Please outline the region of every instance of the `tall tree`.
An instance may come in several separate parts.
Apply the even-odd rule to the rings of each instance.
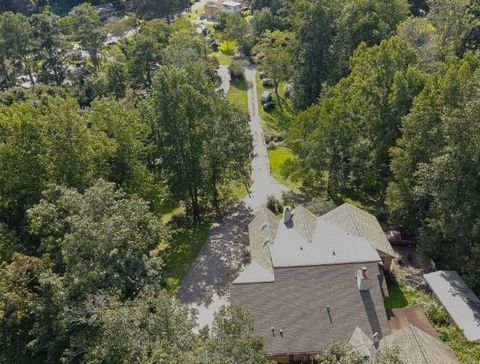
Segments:
[[[35,60],[39,66],[38,73],[39,80],[45,83],[53,83],[60,85],[66,77],[67,60],[70,46],[62,29],[59,22],[59,17],[46,10],[41,13],[32,15],[29,19],[32,29],[33,47],[33,51],[36,55]]]
[[[157,74],[152,90],[154,94],[146,106],[146,113],[152,125],[153,139],[156,145],[156,157],[160,162],[159,166],[166,177],[171,193],[178,199],[187,201],[190,211],[195,219],[199,219],[201,207],[201,197],[215,192],[218,182],[235,175],[231,169],[240,165],[239,160],[248,163],[251,141],[245,117],[239,118],[228,108],[231,108],[223,98],[215,93],[214,88],[202,65],[189,64],[185,68],[161,67]],[[221,165],[224,169],[218,169],[212,161],[221,161]],[[214,174],[207,177],[207,170]],[[238,122],[238,126],[234,126],[234,121]],[[211,144],[214,140],[218,145]]]
[[[460,271],[473,288],[480,289],[480,282],[478,272],[480,266],[478,217],[476,212],[480,205],[478,194],[478,142],[480,133],[476,116],[479,111],[477,85],[480,79],[479,70],[480,63],[477,57],[468,53],[464,59],[444,65],[435,76],[430,79],[425,88],[415,101],[412,111],[402,121],[402,136],[393,150],[392,173],[393,177],[388,189],[387,202],[390,209],[392,221],[406,226],[420,233],[420,248],[440,264]]]
[[[369,195],[381,202],[389,175],[389,149],[394,145],[399,133],[401,115],[407,114],[415,96],[419,93],[423,85],[423,76],[415,69],[416,55],[406,42],[394,37],[369,48],[363,43],[356,50],[351,60],[351,74],[323,93],[319,104],[299,115],[291,128],[290,143],[300,157],[299,162],[312,186],[326,185],[328,191],[332,196],[343,189],[352,189]]]
[[[153,0],[134,0],[135,7],[138,14],[142,17],[147,19],[160,18],[165,17],[170,24],[170,22],[172,17],[179,12],[185,9],[189,6],[189,0],[165,0],[161,1]]]
[[[291,57],[294,47],[294,37],[293,33],[289,32],[274,31],[265,33],[253,51],[260,57],[260,62],[262,67],[274,81],[275,91],[279,105],[282,107],[281,99],[278,91],[279,85],[281,81],[288,81],[292,74],[292,66]]]
[[[66,22],[72,36],[73,40],[77,42],[84,51],[88,52],[94,66],[98,67],[99,63],[99,51],[103,48],[106,35],[99,17],[93,6],[87,3],[84,3],[73,8],[70,12]]]
[[[27,18],[23,15],[10,12],[0,13],[0,76],[5,79],[0,82],[7,86],[11,86],[15,85],[16,77],[25,70],[33,83],[30,58],[31,52],[31,30]]]

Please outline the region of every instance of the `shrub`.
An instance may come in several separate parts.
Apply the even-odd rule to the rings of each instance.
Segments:
[[[267,197],[267,208],[276,214],[282,212],[283,210],[283,206],[282,202],[273,195],[271,195]]]
[[[248,62],[244,60],[233,60],[229,67],[229,71],[232,78],[239,79],[243,79],[244,77],[244,73],[245,69],[248,65]]]

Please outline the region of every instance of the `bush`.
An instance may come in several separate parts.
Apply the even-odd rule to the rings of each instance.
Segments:
[[[244,60],[233,60],[229,67],[229,71],[232,78],[237,79],[243,79],[244,77],[244,73],[245,69],[248,65],[248,62]]]
[[[283,210],[283,206],[282,202],[273,195],[271,195],[267,197],[267,208],[273,212],[274,214],[281,213]]]
[[[320,197],[315,197],[306,205],[307,209],[317,216],[320,216],[336,208],[336,205],[329,197],[325,196],[318,196]]]

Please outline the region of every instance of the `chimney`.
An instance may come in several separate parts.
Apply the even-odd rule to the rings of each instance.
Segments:
[[[360,291],[364,291],[368,290],[368,278],[367,269],[365,266],[361,268],[363,269],[357,271],[357,282],[358,288]]]
[[[289,206],[285,206],[283,212],[284,223],[286,224],[290,223],[291,219],[292,219],[292,215],[291,208]]]

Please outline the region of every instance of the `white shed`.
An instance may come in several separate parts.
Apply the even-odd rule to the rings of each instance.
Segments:
[[[425,274],[424,277],[435,295],[448,312],[451,317],[463,332],[467,339],[472,340],[476,340],[480,339],[480,300],[470,288],[463,281],[456,271],[437,271],[431,273]]]

